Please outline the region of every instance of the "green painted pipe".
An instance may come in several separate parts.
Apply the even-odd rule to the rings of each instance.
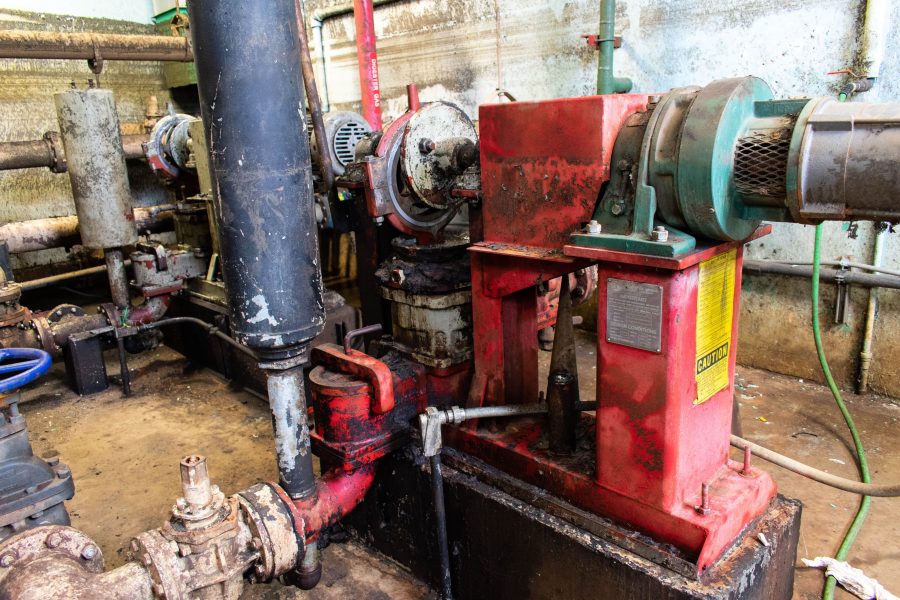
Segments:
[[[616,4],[615,0],[600,0],[600,24],[598,40],[599,56],[597,79],[597,94],[625,93],[631,91],[633,83],[629,78],[621,78],[615,77],[613,68],[615,39],[615,22]]]

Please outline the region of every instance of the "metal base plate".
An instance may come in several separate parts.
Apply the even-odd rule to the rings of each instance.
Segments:
[[[566,598],[571,600],[642,599],[787,600],[791,598],[801,510],[799,503],[779,496],[718,563],[699,576],[686,575],[669,549],[584,511],[489,466],[470,456],[447,448],[444,452],[444,478],[454,595],[460,599]],[[416,575],[433,582],[437,574],[437,556],[428,472],[408,453],[399,453],[379,461],[379,471],[388,476],[378,477],[365,502],[344,520],[369,544],[411,569]],[[764,534],[768,547],[757,536]]]

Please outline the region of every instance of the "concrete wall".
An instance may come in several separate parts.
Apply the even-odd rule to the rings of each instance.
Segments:
[[[127,21],[142,23],[150,23],[153,15],[152,0],[4,0],[0,4],[0,9],[26,11],[78,17],[85,17]]]
[[[52,94],[68,89],[73,81],[83,89],[89,79],[96,78],[84,61],[76,60],[0,60],[0,141],[37,140],[44,132],[59,130]],[[69,178],[66,174],[54,174],[45,168],[0,172],[0,222],[18,221],[75,214]],[[157,95],[161,108],[165,108],[168,95],[165,89],[160,63],[108,61],[100,77],[102,87],[114,90],[122,131],[128,134],[142,133],[148,96]],[[0,25],[2,29],[140,34],[156,33],[152,25],[121,20],[88,18],[0,9]],[[156,181],[145,164],[131,168],[132,193],[136,205],[151,205],[167,202],[166,192]],[[123,11],[125,5],[136,7],[150,2],[110,2],[37,2],[33,4],[55,5],[56,9],[96,13],[105,9],[115,16],[133,15],[136,20],[143,12]],[[14,268],[24,268],[70,260],[78,255],[62,249],[22,254],[14,258]]]
[[[417,81],[423,101],[442,99],[455,102],[475,117],[478,104],[495,101],[494,89],[501,87],[522,101],[589,94],[595,89],[596,54],[579,36],[598,30],[599,1],[533,0],[422,0],[399,2],[376,9],[380,74],[386,118],[395,117],[404,110],[404,85]],[[636,91],[663,91],[675,86],[707,83],[718,78],[754,74],[768,81],[778,96],[833,95],[843,80],[827,73],[854,65],[864,8],[861,0],[620,0],[617,9],[617,31],[623,38],[623,47],[616,52],[616,73],[634,79]],[[748,277],[745,286],[739,361],[812,379],[820,378],[809,327],[809,281],[779,277]],[[825,285],[821,307],[829,357],[842,384],[854,381],[868,292],[864,289],[852,289],[849,324],[833,325],[833,286]],[[338,108],[358,108],[359,92],[352,16],[325,22],[327,76],[331,102]],[[900,299],[895,291],[883,291],[874,349],[873,388],[899,396]],[[811,259],[813,227],[777,224],[773,235],[750,245],[748,257],[805,260]],[[827,225],[824,259],[848,256],[864,261],[870,259],[872,243],[871,225],[861,223],[855,240],[838,224]],[[891,31],[881,82],[860,101],[900,100],[900,28]],[[886,264],[900,269],[900,240],[890,235]],[[307,1],[307,14],[320,7],[344,2]],[[900,25],[900,3],[896,3],[891,22]]]

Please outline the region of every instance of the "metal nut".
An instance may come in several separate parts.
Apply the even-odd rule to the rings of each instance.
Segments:
[[[663,242],[667,241],[669,233],[664,226],[657,226],[651,233],[651,240],[659,242]]]
[[[0,556],[0,567],[7,568],[11,566],[16,560],[16,555],[12,552],[7,552]]]
[[[98,548],[92,544],[88,544],[83,548],[81,553],[81,557],[86,560],[93,560],[97,556],[98,552]]]
[[[624,213],[624,206],[622,202],[614,202],[610,207],[610,213],[615,216],[618,216]]]
[[[592,219],[593,220],[589,221],[584,231],[589,234],[597,234],[601,233],[602,227],[600,223],[596,220]]]
[[[51,549],[57,548],[63,541],[62,537],[58,532],[53,532],[46,538],[45,543],[46,546]]]

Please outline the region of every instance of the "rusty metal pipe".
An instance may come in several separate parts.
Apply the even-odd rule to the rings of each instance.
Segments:
[[[43,139],[8,142],[0,142],[0,171],[33,168],[47,168],[56,173],[63,173],[66,169],[65,155],[62,145],[55,141],[56,132],[48,132]],[[135,160],[145,158],[143,146],[149,138],[145,135],[137,134],[135,135],[122,135],[122,145],[126,160]]]
[[[0,58],[13,59],[89,59],[143,61],[193,62],[193,55],[189,37],[168,36],[48,32],[36,31],[0,31]]]
[[[325,129],[322,110],[316,83],[310,52],[309,42],[300,0],[295,0],[295,6],[297,17],[297,25],[301,65],[307,101],[320,158],[321,171],[325,186],[325,193],[330,196],[333,189],[335,179],[331,153]]]
[[[80,278],[98,274],[105,273],[107,269],[106,264],[76,270],[36,279],[19,282],[23,292],[39,289]],[[130,260],[125,260],[125,267],[130,266]]]
[[[28,252],[59,247],[70,247],[81,242],[78,227],[78,216],[72,215],[64,217],[56,217],[9,223],[0,226],[0,239],[7,242],[10,253]],[[139,231],[149,230],[153,232],[171,231],[175,205],[168,204],[134,209],[135,222]]]
[[[120,247],[113,249],[107,249],[104,254],[106,265],[111,297],[114,303],[119,309],[123,309],[129,305],[130,301],[129,282],[125,267],[125,262],[123,253]]]
[[[50,167],[57,163],[50,143],[45,139],[39,140],[21,141],[0,143],[0,170],[8,170],[38,167]]]

